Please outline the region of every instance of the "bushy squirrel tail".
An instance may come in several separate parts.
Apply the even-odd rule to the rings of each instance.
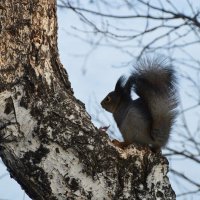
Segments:
[[[131,78],[133,82],[133,88],[136,93],[144,102],[147,106],[152,117],[151,132],[150,134],[156,145],[163,146],[167,143],[170,133],[173,124],[176,116],[176,112],[175,107],[176,109],[178,103],[177,99],[176,82],[176,78],[175,73],[172,67],[166,65],[166,60],[155,59],[151,59],[145,58],[138,62],[136,68],[134,72],[132,72]]]

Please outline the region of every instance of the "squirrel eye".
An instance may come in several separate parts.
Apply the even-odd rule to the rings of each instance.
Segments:
[[[109,96],[108,95],[105,99],[106,102],[110,102],[111,101],[111,97]]]

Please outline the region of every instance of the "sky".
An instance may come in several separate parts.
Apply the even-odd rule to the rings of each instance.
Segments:
[[[98,127],[110,124],[112,129],[116,130],[115,137],[122,138],[116,127],[111,115],[105,112],[100,106],[101,101],[113,88],[118,78],[123,74],[127,74],[131,67],[117,67],[122,65],[123,61],[127,60],[127,56],[125,54],[121,54],[117,49],[100,47],[96,48],[94,44],[92,47],[81,40],[69,34],[73,32],[81,36],[82,33],[75,31],[75,27],[79,27],[80,29],[84,26],[77,15],[71,11],[58,9],[58,23],[59,27],[58,36],[58,44],[61,61],[68,72],[70,82],[71,82],[76,98],[80,99],[86,106],[87,111],[92,115],[93,122]],[[15,200],[28,200],[28,197],[21,188],[14,180],[10,178],[5,166],[0,161],[0,200],[4,199]],[[198,176],[200,169],[199,167],[190,162],[181,162],[177,161],[170,161],[170,167],[177,169],[181,172],[185,170],[190,170],[190,176],[196,181],[200,180]],[[196,126],[196,122],[193,116],[193,112],[189,112],[188,117],[191,128]],[[179,189],[173,176],[169,175],[173,187],[177,192]],[[187,83],[180,80],[183,88],[182,92],[188,89]],[[184,104],[186,107],[192,104],[191,100],[185,98]],[[193,49],[195,55],[200,50],[200,48]],[[193,200],[200,199],[200,196],[193,196]],[[94,118],[98,116],[101,122],[97,122]],[[183,200],[185,198],[179,198],[179,200]],[[187,187],[191,187],[188,184]]]

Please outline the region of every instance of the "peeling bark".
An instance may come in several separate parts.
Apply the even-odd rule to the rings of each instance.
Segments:
[[[162,155],[153,153],[146,148],[131,146],[123,151],[113,146],[106,134],[100,133],[92,123],[89,116],[85,110],[84,104],[74,97],[67,73],[60,62],[57,47],[57,29],[56,8],[54,0],[0,0],[0,13],[1,17],[0,26],[1,55],[0,64],[0,155],[11,175],[22,187],[31,198],[39,200],[91,199],[175,199],[175,194],[172,189],[167,176],[168,168],[168,162]]]

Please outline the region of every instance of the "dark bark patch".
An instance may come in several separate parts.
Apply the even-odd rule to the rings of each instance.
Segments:
[[[60,153],[60,152],[59,148],[55,148],[56,153]]]
[[[20,101],[20,106],[26,108],[24,109],[28,109],[28,104],[30,101],[31,100],[25,97],[22,97]]]
[[[50,151],[47,147],[46,149],[43,145],[40,145],[40,146],[35,152],[31,151],[27,152],[24,157],[24,159],[31,160],[32,160],[33,164],[37,164],[41,162],[42,158],[46,156]]]
[[[66,177],[65,180],[67,184],[68,188],[69,186],[71,190],[76,191],[79,189],[79,185],[78,181],[74,178]]]
[[[8,115],[9,114],[12,112],[13,108],[13,102],[11,97],[10,97],[6,99],[5,98],[6,103],[4,113]]]
[[[156,194],[156,198],[157,197],[163,198],[163,193],[160,191],[159,190]]]

